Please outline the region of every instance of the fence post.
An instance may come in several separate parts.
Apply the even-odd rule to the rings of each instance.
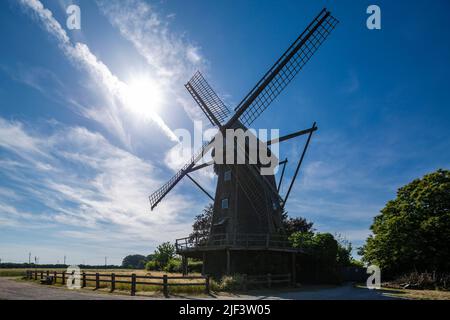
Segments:
[[[30,271],[28,270],[26,270],[26,279],[29,280],[30,278]]]
[[[46,271],[46,276],[49,277],[49,270]]]
[[[82,288],[86,287],[86,274],[83,270],[82,275]]]
[[[66,275],[65,277],[66,273],[64,270],[62,273],[62,284],[65,285],[66,283]]]
[[[37,270],[35,270],[34,272],[35,276],[34,274],[34,280],[37,280]]]
[[[205,279],[205,292],[206,294],[210,294],[210,277],[207,275]]]
[[[115,291],[115,273],[112,273],[111,276],[111,292]]]
[[[243,290],[246,291],[247,291],[248,283],[248,278],[247,274],[244,274],[243,277]]]
[[[272,280],[271,274],[269,274],[271,273],[267,274],[267,282],[268,288],[271,288]]]
[[[131,276],[131,296],[135,296],[136,290],[136,274],[133,273]]]
[[[99,289],[100,288],[99,273],[96,273],[95,278],[95,284],[96,282],[95,286],[95,290]]]
[[[53,276],[54,276],[53,283],[56,284],[57,282],[57,273],[58,272],[54,271]]]
[[[43,271],[41,271],[40,274],[40,279],[43,279]]]
[[[168,278],[166,274],[164,275],[163,276],[163,293],[166,298],[170,297],[169,296],[168,287]]]

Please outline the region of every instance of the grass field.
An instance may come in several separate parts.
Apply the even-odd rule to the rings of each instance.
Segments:
[[[110,280],[111,273],[115,273],[117,281],[123,280],[130,281],[129,277],[120,278],[123,276],[134,274],[138,276],[150,276],[161,277],[165,274],[167,274],[169,278],[168,284],[173,284],[186,283],[193,284],[197,283],[201,285],[184,285],[169,286],[170,293],[179,293],[200,294],[205,291],[205,279],[170,279],[170,277],[181,277],[183,274],[175,273],[169,273],[165,272],[128,269],[87,269],[85,270],[81,270],[89,274],[94,274],[96,273],[108,275],[104,277],[100,277],[100,291],[109,291],[111,284],[102,280]],[[162,292],[162,279],[138,279],[138,282],[149,283],[149,284],[136,284],[136,291],[142,293],[149,293],[158,294]],[[24,277],[27,269],[0,269],[0,276],[5,277]],[[116,288],[115,292],[120,293],[125,293],[129,294],[131,288],[131,284],[125,283],[116,283]],[[92,290],[95,286],[95,275],[86,276],[86,283],[87,287],[83,290]],[[41,271],[45,274],[47,270],[52,274],[53,271],[62,272],[67,269],[43,269],[37,268],[28,270],[38,270],[38,280],[35,282],[39,282],[40,276],[39,272]],[[62,286],[61,280],[59,277],[56,286]],[[200,276],[200,274],[190,274],[190,276]],[[212,290],[215,284],[211,283],[211,288]],[[158,283],[156,284],[150,284],[151,283]]]

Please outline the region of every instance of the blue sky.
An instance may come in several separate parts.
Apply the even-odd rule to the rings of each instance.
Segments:
[[[317,231],[339,233],[359,247],[367,236],[372,219],[403,184],[439,168],[448,168],[450,161],[449,91],[450,48],[447,13],[450,8],[448,1],[206,1],[120,1],[10,0],[0,2],[0,32],[2,43],[0,54],[0,258],[4,261],[26,262],[30,251],[43,262],[54,263],[67,255],[69,263],[103,263],[105,255],[113,263],[119,263],[127,253],[151,253],[157,244],[187,235],[194,217],[209,200],[188,181],[181,183],[154,212],[150,212],[147,196],[168,179],[182,164],[177,154],[173,133],[178,127],[193,131],[193,120],[206,120],[182,86],[196,70],[201,70],[228,105],[233,108],[321,9],[326,5],[341,22],[335,31],[286,91],[254,124],[256,128],[279,128],[282,135],[307,127],[317,120],[319,131],[314,137],[287,209],[292,216],[303,216],[314,222]],[[80,5],[82,18],[81,30],[67,31],[65,9],[72,3]],[[379,5],[382,12],[382,29],[373,31],[366,29],[366,8],[371,4]],[[281,146],[281,154],[290,158],[288,178],[292,175],[296,158],[304,141],[300,139]],[[203,171],[195,176],[212,192],[215,181],[211,171]]]

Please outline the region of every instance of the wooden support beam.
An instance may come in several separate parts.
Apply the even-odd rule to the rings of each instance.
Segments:
[[[182,270],[183,276],[187,276],[188,274],[188,258],[184,255],[182,255]]]
[[[202,267],[202,275],[206,276],[204,275],[206,275],[205,272],[206,256],[206,254],[204,251],[202,255],[203,256],[202,259],[203,260]]]
[[[197,182],[188,174],[185,175],[202,191],[213,201],[214,201],[214,199],[201,185]]]
[[[196,166],[192,168],[189,172],[190,173],[197,171],[206,167],[213,165],[215,163],[212,161],[210,162]]]
[[[296,284],[296,254],[294,251],[292,254],[292,285],[295,286]]]
[[[286,167],[286,165],[288,162],[287,157],[286,160],[283,161],[279,163],[279,165],[283,164],[283,167],[279,183],[277,189],[278,192],[280,192],[280,190],[283,179]]]
[[[310,142],[312,137],[313,132],[317,130],[311,130],[309,133],[309,135],[306,143],[301,156],[298,163],[295,173],[293,177],[287,193],[283,202],[283,210],[285,206],[289,197],[289,196],[298,174],[302,163],[304,158]],[[317,128],[316,125],[315,121],[312,128]]]
[[[302,135],[309,134],[310,134],[318,130],[318,128],[314,123],[314,126],[312,128],[304,130],[299,131],[282,137],[277,139],[274,139],[270,141],[266,142],[266,143],[268,146],[274,144],[280,143]]]
[[[227,275],[231,275],[231,267],[230,250],[228,249],[226,249],[226,259],[227,257],[226,266],[226,273]]]

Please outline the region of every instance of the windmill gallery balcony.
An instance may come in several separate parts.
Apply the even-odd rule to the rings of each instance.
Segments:
[[[210,251],[223,249],[242,250],[259,250],[282,251],[298,252],[300,250],[293,247],[286,237],[276,234],[237,234],[234,236],[230,234],[215,234],[211,236],[194,236],[178,239],[176,241],[176,250],[179,254],[191,252]]]
[[[188,258],[202,259],[203,263],[202,274],[206,274],[219,277],[224,274],[247,274],[290,273],[295,282],[295,274],[296,256],[304,251],[298,248],[293,248],[289,241],[285,237],[278,234],[266,234],[262,233],[256,234],[247,233],[237,234],[227,234],[215,234],[208,236],[192,236],[176,240],[176,251],[182,258],[182,269],[184,274],[188,273],[187,262]],[[273,271],[268,270],[269,265]]]

